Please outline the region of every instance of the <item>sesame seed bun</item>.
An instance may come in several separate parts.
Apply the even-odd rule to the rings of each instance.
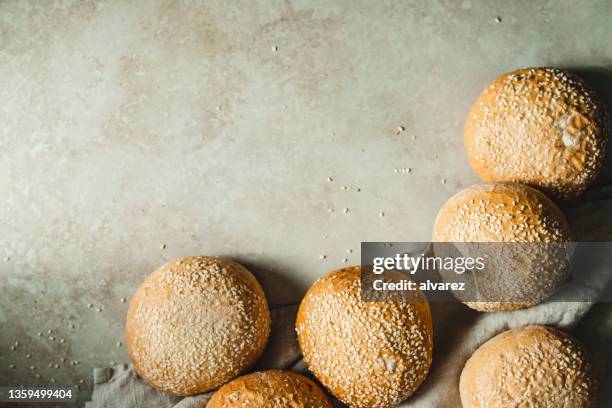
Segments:
[[[358,408],[376,407],[381,408],[394,406],[410,396],[425,379],[432,361],[432,322],[429,306],[423,295],[422,301],[408,302],[365,302],[360,299],[361,267],[355,266],[334,271],[320,278],[308,291],[299,307],[296,324],[299,345],[309,369],[332,394],[351,407]]]
[[[460,299],[470,307],[482,311],[493,311],[514,310],[529,307],[539,303],[552,294],[566,280],[570,261],[571,253],[565,245],[547,245],[570,242],[571,238],[569,226],[561,210],[541,192],[521,184],[476,184],[461,191],[449,199],[440,210],[434,223],[433,242],[476,243],[516,243],[504,245],[484,245],[477,248],[482,254],[486,253],[497,268],[490,268],[478,282],[478,291],[493,301],[476,301],[472,299]]]
[[[607,141],[607,116],[605,107],[584,82],[576,76],[562,70],[549,68],[532,68],[518,70],[502,75],[486,87],[471,108],[465,124],[464,135],[465,148],[470,164],[481,179],[487,182],[515,182],[531,185],[557,198],[570,199],[579,196],[596,177],[603,163]]]
[[[460,390],[461,400],[463,408],[514,407],[530,407],[537,408],[560,407],[587,408],[595,406],[597,383],[594,371],[584,348],[571,336],[557,329],[545,326],[527,326],[503,332],[491,339],[478,348],[466,363],[460,378]]]
[[[131,301],[128,312],[125,333],[128,352],[138,374],[152,386],[162,391],[183,396],[201,393],[214,389],[238,376],[253,364],[261,354],[266,344],[270,329],[270,315],[264,292],[252,274],[245,268],[237,263],[223,258],[199,256],[180,258],[169,262],[150,274],[140,286]]]
[[[240,377],[225,385],[216,392],[208,403],[207,408],[232,408],[236,407],[253,408],[333,408],[332,403],[321,388],[311,380],[302,375],[286,371],[273,370],[262,372],[258,372]]]

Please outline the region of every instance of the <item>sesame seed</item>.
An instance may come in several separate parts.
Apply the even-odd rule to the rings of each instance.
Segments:
[[[536,68],[516,71],[499,77],[485,89],[473,106],[465,126],[465,145],[471,163],[481,178],[514,183],[533,185],[547,193],[561,199],[574,198],[584,191],[597,175],[602,165],[608,130],[607,112],[603,105],[582,79],[558,69]]]
[[[170,261],[148,277],[131,300],[125,331],[131,333],[127,347],[133,360],[147,376],[147,381],[164,391],[185,395],[195,393],[201,386],[203,378],[224,378],[228,381],[236,375],[227,372],[224,367],[235,366],[240,372],[252,365],[263,350],[270,328],[269,311],[262,291],[249,271],[240,265],[227,259],[212,257],[187,257]],[[171,294],[165,302],[151,302],[146,297],[159,291]],[[210,311],[221,308],[225,317],[220,321],[211,317]],[[143,288],[159,288],[153,291],[143,291]]]

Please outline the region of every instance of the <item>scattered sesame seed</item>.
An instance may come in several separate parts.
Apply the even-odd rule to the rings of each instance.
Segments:
[[[160,249],[162,250],[166,249],[167,245],[164,243],[160,245]]]
[[[495,18],[495,22],[500,23],[502,22],[502,18],[498,16]]]
[[[412,169],[408,167],[404,168],[398,168],[394,169],[394,173],[399,174],[410,174],[412,171]]]

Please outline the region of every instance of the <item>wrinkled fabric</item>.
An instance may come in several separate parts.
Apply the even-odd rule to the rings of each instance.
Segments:
[[[483,313],[472,310],[460,303],[431,303],[434,326],[434,348],[433,363],[426,380],[412,397],[398,407],[441,408],[460,408],[458,383],[460,374],[465,362],[479,345],[502,331],[529,324],[542,324],[555,326],[570,331],[592,307],[593,302],[571,302],[563,301],[570,292],[586,293],[590,299],[595,299],[612,280],[612,271],[605,262],[588,273],[588,278],[567,288],[567,293],[558,293],[551,300],[529,309],[510,312]],[[87,403],[86,408],[204,408],[211,394],[183,398],[171,397],[155,390],[144,383],[129,365],[97,369],[94,372],[94,389],[91,402]],[[272,331],[268,347],[253,370],[263,370],[273,368],[284,369],[306,373],[306,366],[301,358],[294,331],[294,323],[298,305],[292,305],[272,309]],[[612,241],[612,200],[599,197],[594,200],[566,212],[576,241]]]

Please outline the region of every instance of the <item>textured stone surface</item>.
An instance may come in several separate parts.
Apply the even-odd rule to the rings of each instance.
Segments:
[[[48,384],[52,377],[60,384],[88,381],[92,367],[126,360],[122,331],[128,299],[147,273],[169,258],[194,254],[226,255],[247,265],[259,278],[274,304],[296,301],[315,278],[337,267],[358,263],[361,240],[428,240],[436,211],[451,194],[477,180],[469,168],[462,144],[463,120],[473,100],[489,81],[506,70],[542,64],[577,69],[610,93],[612,62],[611,2],[600,0],[576,6],[574,2],[438,1],[337,1],[211,2],[169,1],[49,2],[7,0],[0,3],[0,321],[0,383]]]

